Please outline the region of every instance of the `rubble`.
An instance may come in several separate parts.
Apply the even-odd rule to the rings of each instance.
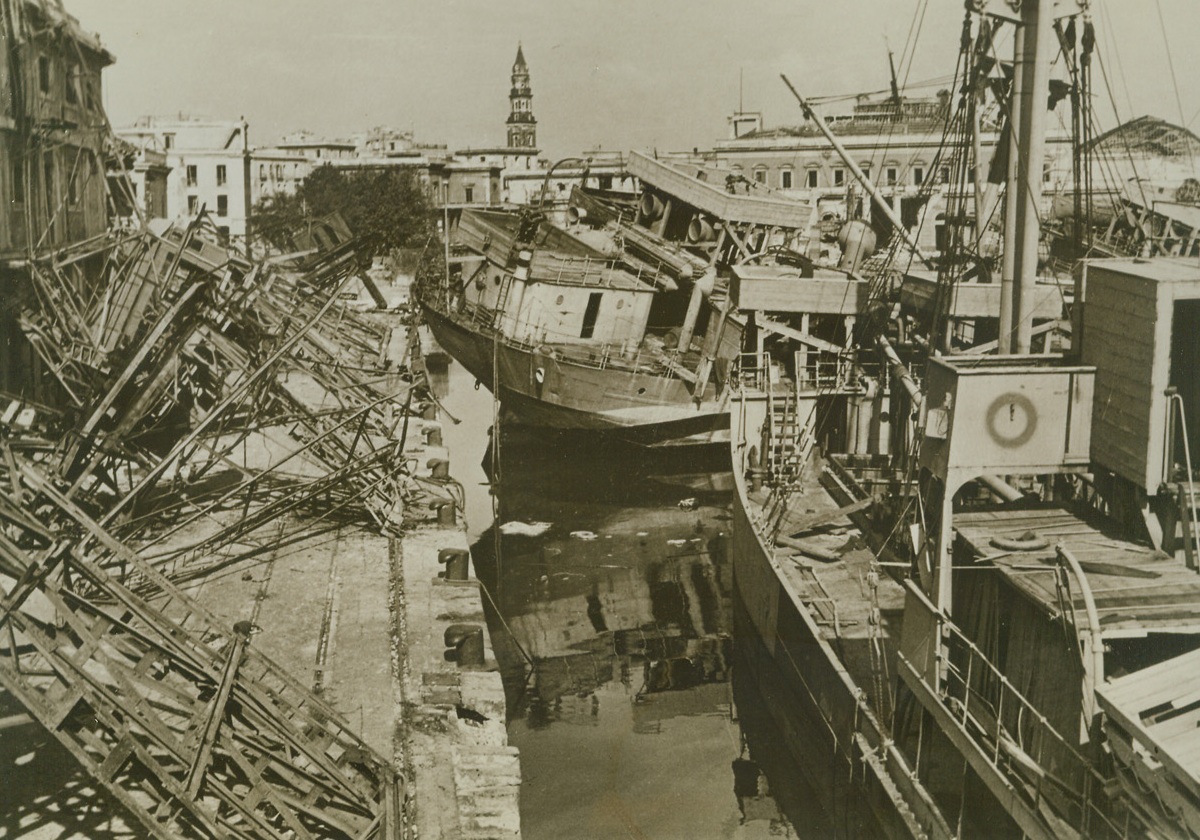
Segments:
[[[185,587],[223,570],[241,570],[349,523],[390,538],[460,502],[451,479],[420,474],[405,450],[413,420],[430,396],[418,365],[388,363],[389,326],[347,306],[342,293],[352,281],[372,289],[353,239],[333,231],[300,258],[250,261],[230,253],[204,216],[184,228],[156,222],[134,233],[115,233],[64,251],[39,254],[25,266],[20,328],[56,382],[54,401],[0,393],[0,649],[0,683],[152,836],[321,837],[390,837],[404,834],[408,791],[392,760],[368,746],[320,695],[255,648],[255,623],[223,620],[185,592]]]

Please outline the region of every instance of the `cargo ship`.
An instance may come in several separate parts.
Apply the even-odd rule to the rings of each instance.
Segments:
[[[1200,266],[1168,255],[1178,242],[1146,243],[1146,257],[1089,258],[1085,248],[1068,287],[1048,276],[1038,211],[1050,65],[1055,59],[1080,102],[1086,102],[1094,34],[1084,4],[973,4],[963,31],[963,95],[946,131],[967,141],[952,161],[960,174],[987,171],[970,153],[970,126],[983,89],[1018,117],[1003,128],[1020,154],[1009,174],[1003,250],[994,267],[1000,283],[979,282],[978,261],[952,257],[981,238],[970,213],[971,183],[948,193],[944,252],[921,278],[933,289],[918,311],[901,268],[886,281],[862,279],[854,267],[802,276],[755,266],[736,271],[731,294],[753,337],[755,323],[783,324],[747,350],[731,378],[731,445],[737,493],[734,522],[735,634],[782,733],[844,836],[1191,837],[1200,833],[1200,784],[1195,665],[1200,652],[1200,575],[1194,462],[1200,401],[1195,334],[1200,325]],[[1000,79],[990,58],[997,35],[1017,26],[1018,73]],[[1039,292],[1051,281],[1062,290],[1056,309]],[[846,165],[871,193],[868,177],[848,159]]]

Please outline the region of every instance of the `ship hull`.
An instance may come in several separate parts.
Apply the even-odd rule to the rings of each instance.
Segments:
[[[875,718],[869,703],[870,686],[859,683],[847,668],[844,657],[858,660],[860,639],[836,639],[837,649],[782,567],[775,553],[750,518],[754,507],[741,464],[744,446],[733,449],[735,487],[731,542],[734,588],[735,635],[741,656],[782,737],[782,744],[805,774],[804,783],[820,800],[820,804],[842,837],[875,836],[893,838],[954,836],[931,797],[916,779],[894,741]],[[757,439],[738,428],[739,400],[734,399],[734,439]]]
[[[441,347],[498,397],[517,423],[544,428],[607,434],[635,444],[651,446],[728,444],[729,413],[718,400],[708,399],[696,404],[686,384],[677,378],[581,364],[561,358],[549,348],[530,350],[467,328],[433,308],[422,306],[425,320]]]
[[[806,776],[803,783],[820,798],[820,805],[841,837],[875,836],[897,838],[919,836],[887,790],[886,785],[865,759],[868,742],[856,725],[860,715],[855,687],[803,604],[789,596],[768,556],[758,543],[741,503],[734,506],[734,627],[740,655],[783,738],[783,745]]]

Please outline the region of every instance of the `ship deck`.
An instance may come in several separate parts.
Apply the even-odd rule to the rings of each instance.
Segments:
[[[870,638],[869,617],[876,602],[883,621],[884,635],[888,635],[889,625],[898,625],[904,605],[904,589],[887,575],[880,574],[874,604],[868,581],[874,556],[846,514],[837,515],[838,507],[825,490],[814,478],[792,494],[780,536],[796,538],[819,553],[838,558],[834,560],[821,559],[802,549],[776,544],[773,552],[780,569],[830,641]],[[767,500],[766,490],[748,495],[754,509],[748,513],[760,513]],[[822,523],[797,532],[795,524],[824,518]]]
[[[954,522],[959,538],[975,557],[975,563],[986,562],[996,567],[1017,588],[1049,612],[1056,613],[1060,606],[1055,574],[1056,564],[1055,545],[1060,544],[1078,560],[1091,588],[1104,638],[1139,637],[1151,632],[1200,632],[1200,574],[1186,568],[1183,562],[1090,522],[1068,510],[1044,509],[974,511],[955,513]],[[1045,549],[1010,551],[999,548],[993,540],[1016,539],[1031,531],[1049,543]],[[1083,598],[1076,593],[1074,607],[1077,612],[1084,609]]]

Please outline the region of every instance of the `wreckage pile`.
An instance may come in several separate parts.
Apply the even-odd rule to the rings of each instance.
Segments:
[[[231,254],[203,217],[184,228],[159,224],[32,260],[26,274],[20,327],[56,381],[57,405],[0,398],[0,685],[154,836],[310,837],[391,837],[403,835],[405,787],[391,763],[353,734],[331,706],[253,647],[250,620],[230,626],[185,594],[188,582],[272,556],[349,523],[394,536],[454,498],[445,480],[417,477],[404,455],[410,419],[431,396],[413,358],[387,363],[387,347],[400,343],[388,325],[348,306],[347,290],[366,279],[353,239],[332,234],[303,258],[252,262]]]

